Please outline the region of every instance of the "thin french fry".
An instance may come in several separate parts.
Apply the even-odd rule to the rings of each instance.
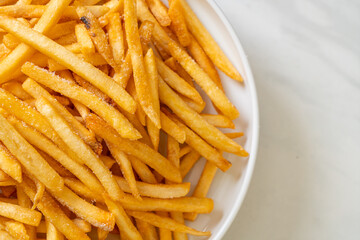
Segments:
[[[182,147],[179,152],[179,156],[180,158],[189,153],[192,149],[189,145],[185,145],[187,146]]]
[[[63,179],[57,174],[34,148],[25,140],[5,118],[0,114],[0,139],[9,150],[19,161],[24,167],[27,170],[33,174],[47,187],[52,190],[57,191],[61,190],[64,185]],[[21,145],[21,148],[17,147]]]
[[[75,27],[75,33],[77,40],[81,47],[81,52],[84,54],[88,54],[95,53],[95,47],[88,32],[83,24],[77,24]]]
[[[195,164],[200,158],[201,156],[197,151],[193,150],[186,155],[184,157],[181,161],[180,166],[180,171],[183,178],[187,175],[187,174],[192,168]]]
[[[124,88],[126,88],[128,82],[133,72],[131,60],[131,54],[127,51],[124,62],[121,64],[120,71],[114,75],[114,79],[118,84]]]
[[[107,16],[109,22],[107,26],[107,29],[109,40],[110,45],[112,49],[113,58],[117,65],[121,66],[122,62],[123,62],[125,49],[124,42],[124,35],[121,21],[119,12],[115,12],[110,14]]]
[[[180,232],[188,233],[197,236],[209,236],[212,234],[209,232],[204,232],[198,231],[178,222],[170,218],[166,217],[162,217],[157,215],[153,213],[145,212],[131,211],[127,211],[127,213],[137,219],[139,219],[155,226],[168,229],[173,231]]]
[[[177,167],[179,168],[180,164],[180,153],[179,155],[180,150],[179,143],[172,137],[168,135],[167,140],[167,159],[171,162]]]
[[[18,182],[22,182],[22,173],[21,166],[19,162],[4,145],[1,141],[0,143],[0,169],[6,173],[7,175],[11,177]]]
[[[173,57],[170,57],[163,62],[174,71],[182,78],[186,81],[193,87],[194,87],[194,85],[193,81],[191,77]]]
[[[23,223],[33,226],[37,226],[40,222],[41,218],[41,213],[37,211],[16,205],[10,203],[0,202],[0,216],[3,216],[17,221]],[[20,213],[22,214],[17,214]]]
[[[135,157],[129,155],[129,160],[130,160],[135,171],[141,180],[147,183],[157,183],[157,181],[154,175],[147,165]]]
[[[137,228],[141,235],[143,239],[144,240],[152,240],[159,239],[156,229],[153,225],[151,225],[148,223],[138,219],[135,219]]]
[[[98,53],[90,53],[86,54],[76,54],[76,56],[77,56],[83,60],[93,65],[94,66],[99,67],[99,66],[107,64],[106,60]],[[48,65],[49,71],[55,71],[66,70],[67,68],[56,61],[52,59],[48,59]]]
[[[38,82],[52,89],[57,91],[66,96],[77,100],[92,110],[100,116],[107,120],[122,136],[135,139],[140,137],[140,135],[128,121],[123,115],[114,108],[92,94],[88,92],[74,83],[65,80],[49,72],[44,69],[39,68],[34,65],[30,63],[25,63],[22,68],[22,71]]]
[[[183,11],[184,16],[187,23],[187,27],[197,40],[200,44],[204,50],[216,66],[229,76],[234,79],[241,82],[243,81],[242,77],[236,69],[222,51],[216,42],[210,34],[202,24],[185,0],[180,0]]]
[[[31,208],[32,204],[31,200],[30,199],[25,193],[21,187],[17,186],[16,185],[17,197],[18,203],[15,203],[23,207],[30,208]],[[29,238],[29,240],[36,240],[36,227],[28,225],[25,225]]]
[[[133,141],[122,138],[115,130],[111,128],[103,121],[99,118],[94,115],[89,115],[86,119],[86,125],[89,129],[93,130],[96,134],[110,142],[114,144],[122,151],[126,153],[134,156],[148,165],[157,171],[165,177],[170,180],[177,183],[181,182],[180,174],[178,170],[175,166],[170,163],[160,154],[152,149],[148,146],[138,141]]]
[[[89,189],[92,189],[88,187],[85,184],[74,178],[64,178],[65,185],[71,189],[72,191],[86,199],[91,200],[89,201],[103,202],[105,202],[104,201],[101,195]]]
[[[186,135],[183,129],[182,129],[165,114],[162,112],[160,112],[161,122],[162,130],[163,130],[169,135],[176,139],[179,143],[184,143],[185,139],[186,139]]]
[[[124,0],[124,7],[125,29],[127,41],[129,43],[129,51],[131,55],[133,69],[134,81],[138,98],[141,106],[146,114],[159,129],[160,127],[160,117],[157,113],[155,109],[152,101],[151,96],[148,91],[149,87],[148,77],[145,69],[143,55],[140,40],[137,21],[135,4],[134,0]]]
[[[244,134],[243,132],[235,132],[231,133],[225,133],[226,136],[233,139],[236,138],[242,137]]]
[[[188,46],[191,42],[191,38],[186,25],[185,19],[183,15],[181,6],[179,0],[171,0],[170,5],[168,12],[168,14],[171,20],[171,24],[170,27],[174,32],[176,35],[178,39],[180,44],[185,47],[186,46]]]
[[[225,116],[221,115],[205,114],[201,114],[201,117],[205,119],[208,123],[216,127],[221,128],[229,128],[234,129],[235,127],[234,123],[228,118]]]
[[[87,165],[94,173],[102,184],[111,198],[116,199],[120,198],[123,194],[123,193],[117,184],[115,179],[105,165],[91,149],[90,147],[83,142],[79,136],[72,132],[71,128],[63,118],[58,114],[54,108],[46,99],[41,97],[42,98],[37,99],[36,104],[37,109],[46,117],[52,126],[59,135],[63,140],[74,152],[78,154],[79,158],[83,159],[83,163]]]
[[[171,18],[169,17],[167,9],[165,5],[159,0],[146,0],[147,3],[153,14],[162,26],[169,26],[171,22]]]

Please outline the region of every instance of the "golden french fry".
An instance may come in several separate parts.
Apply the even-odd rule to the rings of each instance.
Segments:
[[[176,91],[185,96],[200,104],[204,104],[203,100],[201,96],[194,87],[193,87],[173,71],[163,62],[159,59],[157,57],[156,61],[158,70],[161,77],[164,81]]]
[[[3,240],[17,240],[11,236],[7,231],[1,230],[0,231],[0,239]]]
[[[124,5],[124,0],[111,0],[107,2],[102,5],[105,6],[109,8],[109,11],[105,14],[103,16],[99,17],[99,21],[102,27],[106,26],[108,23],[108,16],[113,13],[118,12],[119,12],[121,16],[123,15]],[[88,0],[90,1],[92,0]],[[85,4],[84,6],[86,6]]]
[[[149,86],[148,77],[145,69],[143,55],[139,36],[135,5],[134,0],[124,0],[124,7],[125,29],[127,41],[129,46],[129,51],[131,55],[133,71],[134,81],[138,98],[141,106],[146,114],[159,129],[160,127],[160,117],[157,113],[155,109],[152,101],[151,96],[148,91],[150,89]]]
[[[22,68],[22,71],[38,82],[50,88],[59,92],[67,97],[75,99],[82,103],[100,116],[107,120],[117,131],[121,132],[122,136],[134,139],[139,138],[140,134],[134,128],[123,115],[114,108],[92,94],[88,92],[74,83],[65,80],[49,72],[44,69],[41,69],[30,63],[25,63]]]
[[[65,46],[76,43],[77,41],[75,33],[70,33],[72,34],[68,34],[58,38],[54,40],[57,43],[65,47]]]
[[[52,220],[46,220],[46,239],[49,240],[64,240],[64,236],[50,221]]]
[[[189,145],[185,145],[187,146],[182,147],[179,152],[179,156],[180,158],[189,153],[192,149]]]
[[[234,123],[228,118],[225,116],[221,115],[205,114],[201,114],[201,117],[210,124],[216,127],[221,128],[229,128],[234,129],[235,127]]]
[[[146,124],[146,114],[140,104],[140,101],[137,94],[135,84],[133,78],[130,78],[126,89],[127,91],[133,98],[137,103],[137,107],[136,112],[135,114],[137,118],[144,127]]]
[[[106,167],[110,169],[116,162],[112,157],[102,155],[100,156],[99,156],[102,161],[103,161]]]
[[[74,218],[76,219],[73,219],[73,222],[81,229],[85,232],[91,232],[91,224],[87,222],[82,219],[78,218]]]
[[[184,96],[181,96],[180,94],[181,99],[185,102],[187,106],[194,110],[195,112],[200,113],[204,110],[206,104],[205,103],[204,101],[203,104],[200,104]]]
[[[40,222],[41,220],[41,216],[42,216],[40,212],[16,205],[10,203],[0,202],[0,216],[3,216],[17,221],[23,223],[33,226],[37,226]]]
[[[147,117],[146,120],[146,124],[148,133],[150,137],[152,144],[154,148],[154,150],[158,151],[159,144],[160,140],[160,129],[157,128],[151,120]]]
[[[15,119],[9,119],[10,122],[23,137],[31,144],[36,147],[40,149],[52,157],[72,173],[78,178],[87,186],[93,191],[100,194],[104,192],[104,189],[99,182],[96,177],[83,166],[74,160],[69,157],[53,143],[45,137],[33,129],[22,122]]]
[[[198,231],[178,222],[170,218],[166,217],[162,217],[157,215],[153,213],[145,212],[131,211],[127,211],[127,213],[137,219],[139,219],[155,226],[168,229],[177,232],[182,232],[191,234],[197,236],[209,236],[212,234],[209,232],[204,232]]]
[[[34,197],[33,204],[32,208],[30,209],[35,210],[38,203],[43,196],[45,189],[45,185],[40,182],[36,179],[34,177],[36,188],[36,193]]]
[[[34,148],[25,140],[5,118],[0,114],[0,139],[9,150],[20,162],[24,167],[24,168],[35,176],[47,187],[52,190],[57,191],[61,190],[64,185],[63,179],[57,174]]]
[[[168,12],[166,6],[160,1],[162,0],[146,0],[147,4],[148,4],[151,11],[156,18],[162,26],[169,26],[171,22],[171,20],[168,14]]]
[[[52,126],[59,135],[68,146],[77,154],[78,154],[79,158],[83,159],[83,163],[87,165],[94,173],[102,184],[108,193],[111,198],[116,199],[120,198],[123,194],[117,183],[115,179],[110,172],[96,154],[92,151],[90,147],[83,142],[80,137],[73,132],[67,122],[58,114],[54,108],[46,99],[41,97],[42,98],[37,99],[36,104],[37,109],[46,117]]]
[[[107,17],[109,22],[107,26],[107,31],[109,39],[109,42],[112,49],[112,52],[114,60],[118,66],[121,66],[122,62],[123,62],[125,49],[124,42],[124,35],[121,21],[119,12],[115,12],[110,14]]]
[[[126,210],[145,211],[176,211],[187,212],[206,213],[210,213],[213,208],[213,202],[211,199],[205,198],[185,197],[169,199],[163,199],[151,198],[143,197],[141,201],[138,200],[126,193],[124,198],[118,200]]]
[[[22,172],[20,163],[18,161],[4,145],[4,144],[0,142],[0,169],[6,173],[7,175],[11,177],[18,182],[22,182]],[[11,179],[6,179],[9,180]]]
[[[182,46],[188,46],[191,42],[190,34],[189,34],[184,17],[183,15],[181,6],[179,0],[172,0],[169,5],[170,5],[168,12],[168,14],[171,20],[171,24],[170,27],[174,32],[178,38],[179,42]]]
[[[116,225],[117,225],[121,233],[125,235],[128,239],[137,240],[142,240],[142,238],[140,234],[133,224],[129,217],[124,210],[120,204],[118,204],[107,198],[105,198],[105,201],[108,208],[115,216]]]
[[[99,66],[107,64],[106,60],[98,53],[91,53],[87,54],[77,54],[75,55],[94,66],[99,67]],[[49,71],[55,71],[66,70],[67,68],[56,61],[52,59],[48,59],[48,65]]]
[[[29,240],[30,237],[29,236],[26,231],[24,224],[16,221],[11,220],[5,222],[5,230],[12,236],[16,239],[21,240]]]
[[[179,166],[180,170],[183,179],[187,174],[192,168],[195,164],[200,158],[201,156],[197,151],[193,150],[191,150],[188,154],[184,156],[185,157],[181,160],[180,167]],[[217,155],[219,155],[218,152]]]
[[[129,159],[130,160],[135,171],[141,180],[147,183],[157,183],[157,181],[154,175],[151,170],[150,170],[146,164],[139,160],[137,158],[130,155],[128,155]]]
[[[236,138],[242,137],[244,134],[243,132],[235,132],[231,133],[225,133],[226,136],[233,139]]]
[[[75,27],[75,33],[77,40],[81,47],[81,51],[84,55],[85,54],[95,53],[95,47],[90,36],[90,35],[83,24],[77,24]]]
[[[174,239],[172,237],[172,232],[170,230],[163,228],[159,228],[159,239],[162,240],[170,240]],[[169,214],[166,212],[156,212],[156,214],[162,217],[169,217]]]
[[[154,239],[159,239],[156,229],[153,225],[151,225],[148,223],[138,219],[135,219],[136,225],[143,239],[147,240]]]
[[[2,171],[0,167],[0,182],[5,181],[7,181],[11,179],[9,176],[10,175],[7,175],[3,170]]]
[[[178,170],[174,165],[170,163],[160,154],[152,149],[148,146],[138,141],[133,141],[122,138],[118,133],[107,124],[99,118],[94,115],[89,115],[86,119],[86,125],[89,129],[93,130],[96,134],[108,141],[112,143],[122,151],[127,154],[132,155],[139,159],[157,171],[162,175],[171,181],[179,183],[181,180],[180,174]]]
[[[162,130],[163,130],[169,135],[176,139],[179,143],[184,143],[185,139],[186,139],[186,135],[183,129],[182,129],[165,114],[162,112],[160,112],[161,122]]]
[[[179,155],[180,149],[179,144],[174,138],[169,135],[168,134],[167,141],[167,159],[171,162],[177,167],[179,168],[180,164],[180,153]]]
[[[194,87],[194,85],[193,81],[191,77],[173,57],[170,57],[163,62],[174,71],[182,78],[186,81],[193,87]]]
[[[131,60],[131,54],[127,51],[124,62],[122,64],[120,68],[120,71],[114,75],[113,79],[121,86],[124,88],[126,88],[128,82],[133,72]]]
[[[65,185],[68,187],[77,194],[91,201],[102,202],[104,201],[101,195],[96,192],[92,191],[90,187],[86,186],[85,184],[74,178],[72,178],[66,177],[68,178],[64,178]]]
[[[52,220],[52,224],[62,233],[64,234],[67,239],[72,240],[84,239],[85,240],[90,240],[90,238],[70,220],[66,215],[61,209],[57,202],[46,192],[45,192],[43,197],[37,205],[38,209],[42,212],[45,217]],[[19,185],[30,198],[33,199],[35,195],[35,191],[27,182],[23,181]]]
[[[242,82],[243,80],[241,76],[234,66],[233,66],[231,62],[225,55],[210,34],[202,24],[185,0],[180,0],[183,11],[182,11],[184,15],[187,26],[190,31],[194,36],[200,44],[204,50],[217,67],[225,73],[230,77],[238,81]]]
[[[139,29],[140,42],[141,42],[142,48],[144,55],[149,49],[149,45],[151,42],[152,30],[153,32],[154,25],[152,22],[148,21],[144,21],[141,25]]]
[[[65,118],[67,122],[71,125],[72,128],[85,142],[91,146],[94,150],[98,148],[99,143],[95,140],[95,135],[86,129],[80,122],[76,120],[72,114],[62,105],[47,91],[33,80],[29,78],[23,83],[23,87],[32,97],[36,99],[40,97],[43,97],[47,99],[56,109],[60,114],[61,116]]]
[[[181,212],[170,212],[170,215],[172,219],[179,223],[184,224],[184,220],[183,213]],[[175,240],[187,240],[188,238],[186,233],[182,232],[178,232],[174,231],[173,235]]]
[[[15,204],[18,204],[23,207],[30,208],[31,208],[32,204],[31,200],[30,199],[25,193],[21,187],[17,186],[16,187],[17,198],[18,202]],[[27,235],[28,233],[29,239],[30,240],[36,240],[36,227],[28,225],[26,225]]]
[[[115,61],[113,57],[112,51],[108,42],[106,34],[100,25],[99,21],[87,8],[80,6],[78,6],[76,10],[79,16],[80,16],[80,20],[84,23],[85,27],[89,33],[90,36],[98,52],[102,55],[109,65],[115,69],[116,71],[119,70],[119,65]]]

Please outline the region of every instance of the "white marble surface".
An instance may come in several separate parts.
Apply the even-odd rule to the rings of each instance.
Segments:
[[[302,240],[306,239],[329,240],[345,239],[350,240],[360,239],[360,4],[357,0],[216,0],[233,26],[247,54],[252,67],[258,91],[260,108],[260,141],[258,157],[252,182],[245,200],[234,222],[224,239],[269,240]]]

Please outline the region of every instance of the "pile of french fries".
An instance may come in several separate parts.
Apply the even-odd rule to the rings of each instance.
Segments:
[[[214,202],[206,196],[218,168],[225,172],[232,166],[222,155],[223,151],[245,157],[249,154],[232,139],[243,136],[242,132],[222,133],[218,128],[234,128],[233,120],[240,114],[225,95],[216,67],[232,78],[241,82],[242,78],[191,9],[185,0],[170,0],[167,6],[159,0],[0,0],[0,239],[32,240],[36,239],[69,240],[90,239],[88,233],[92,231],[99,240],[105,240],[110,233],[120,235],[120,239],[187,239],[189,234],[200,236],[209,236],[211,232],[192,229],[184,224],[185,220],[194,221],[198,214],[211,213]],[[207,160],[193,193],[189,196],[190,184],[183,180],[201,156]],[[206,102],[197,90],[197,85],[205,92],[218,114],[202,113]]]

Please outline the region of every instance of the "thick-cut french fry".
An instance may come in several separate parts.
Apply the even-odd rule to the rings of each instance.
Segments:
[[[84,23],[85,27],[89,33],[94,44],[98,52],[102,55],[109,65],[115,69],[115,70],[119,70],[119,66],[115,61],[113,57],[112,51],[108,42],[108,40],[106,34],[100,25],[99,21],[98,20],[87,8],[79,6],[76,10],[79,16],[80,16],[80,20]]]
[[[58,230],[64,234],[67,239],[72,240],[84,239],[85,240],[90,240],[90,238],[80,229],[68,218],[54,199],[46,192],[45,192],[43,197],[37,205],[38,209],[42,212],[45,217],[49,219],[52,219],[52,223]],[[27,182],[23,181],[19,185],[30,198],[33,199],[35,195],[35,191],[32,188]]]
[[[49,221],[51,220],[46,220],[46,239],[49,240],[64,240],[64,235]]]
[[[140,40],[137,21],[135,4],[135,0],[125,0],[124,3],[125,30],[128,44],[129,51],[131,55],[133,71],[134,79],[137,95],[139,99],[140,104],[146,114],[159,129],[160,127],[160,117],[157,113],[154,107],[151,96],[148,91],[150,89],[149,86],[148,77],[145,69],[143,55]]]
[[[26,231],[24,224],[16,221],[11,220],[5,222],[5,230],[12,236],[16,239],[21,240],[29,240],[29,236]]]
[[[187,82],[178,75],[172,70],[163,62],[159,59],[157,57],[156,61],[157,63],[157,67],[160,75],[163,80],[176,91],[200,104],[204,104],[203,100],[201,96],[194,87],[193,87]]]
[[[84,55],[85,54],[95,53],[95,47],[88,32],[83,24],[79,24],[75,26],[75,33],[77,40],[81,47],[81,51]]]
[[[139,211],[176,211],[187,212],[206,213],[210,213],[213,208],[213,202],[211,199],[205,198],[185,197],[169,199],[165,199],[149,198],[145,197],[140,201],[128,194],[126,194],[124,198],[118,200],[122,205],[125,209]]]
[[[183,129],[182,129],[165,114],[162,112],[160,112],[161,122],[162,130],[163,130],[169,135],[176,139],[179,143],[184,143],[185,139],[186,139],[186,135]]]
[[[123,194],[117,183],[115,179],[110,172],[96,154],[92,151],[90,147],[83,142],[79,136],[72,132],[70,127],[65,120],[59,115],[51,104],[44,98],[39,98],[36,102],[36,106],[39,111],[46,117],[52,126],[59,135],[63,140],[83,161],[94,173],[98,178],[103,185],[106,190],[111,198],[116,199],[120,198]]]
[[[184,220],[183,213],[181,212],[170,212],[170,214],[171,218],[178,222],[182,224],[184,224]],[[174,240],[187,240],[188,238],[186,233],[182,232],[178,232],[174,231],[173,236],[174,236]]]
[[[22,17],[23,18],[39,18],[43,16],[46,10],[47,6],[37,5],[9,5],[11,6],[6,6],[0,7],[0,14],[2,14],[10,16],[16,18]],[[63,11],[60,16],[61,17],[65,19],[78,20],[79,16],[76,12],[76,7],[72,6],[66,6],[66,7]],[[104,15],[108,10],[109,12],[109,8],[104,6],[87,6],[87,7],[95,17],[100,17]]]
[[[178,222],[170,218],[166,217],[162,217],[157,215],[153,213],[145,212],[131,211],[127,211],[127,213],[137,219],[139,219],[155,226],[168,229],[173,231],[180,232],[188,233],[197,236],[208,236],[212,234],[209,232],[204,232],[198,231]]]
[[[78,218],[75,218],[73,221],[77,226],[85,232],[91,232],[91,224],[87,222],[82,219]]]
[[[213,126],[205,121],[200,115],[187,106],[177,94],[173,91],[170,88],[165,82],[160,79],[159,88],[159,92],[160,100],[165,104],[180,118],[191,128],[207,141],[214,146],[222,150],[240,155],[241,156],[247,156],[248,154],[242,147],[232,140],[224,135],[223,133]]]
[[[162,0],[146,0],[147,3],[153,14],[162,26],[169,26],[171,22],[171,20],[168,14],[168,12],[166,6],[160,1]]]
[[[179,156],[180,158],[182,157],[191,151],[192,149],[189,145],[185,145],[187,146],[182,147],[179,152]]]
[[[57,191],[61,190],[64,185],[63,179],[57,174],[34,148],[25,140],[5,118],[0,114],[0,139],[13,155],[20,161],[24,168],[33,174],[47,187],[52,190]]]
[[[122,173],[127,181],[132,193],[135,198],[141,199],[137,186],[131,163],[126,155],[126,154],[121,151],[113,144],[107,141],[107,145],[112,155],[115,159],[119,165],[121,170],[122,170]]]
[[[154,175],[147,165],[135,157],[129,155],[129,160],[130,160],[135,171],[141,180],[147,183],[157,183],[157,181]]]
[[[157,171],[162,175],[168,179],[172,181],[177,183],[181,182],[181,178],[178,169],[160,154],[152,149],[148,146],[138,141],[133,141],[122,138],[119,134],[107,124],[99,118],[94,115],[89,115],[86,119],[86,126],[92,130],[101,137],[114,144],[122,151],[126,153],[134,156],[148,165]]]
[[[101,195],[104,191],[104,189],[99,182],[95,176],[91,173],[83,166],[77,162],[70,158],[53,143],[45,137],[39,133],[23,123],[15,119],[9,119],[10,122],[25,139],[34,146],[40,149],[52,157],[72,173],[78,178],[87,186],[93,191]]]
[[[122,114],[114,109],[114,108],[95,96],[72,82],[67,81],[43,69],[38,68],[30,63],[23,64],[22,71],[24,72],[35,80],[44,85],[57,91],[66,96],[77,100],[98,114],[109,122],[122,136],[135,139],[140,137],[140,135]]]
[[[114,60],[118,66],[121,66],[122,62],[123,62],[125,49],[124,42],[124,35],[121,21],[119,12],[116,12],[109,14],[107,18],[109,22],[107,26],[107,30],[109,39],[110,47],[111,45]]]
[[[16,70],[30,57],[35,53],[35,50],[29,46],[25,44],[20,44],[17,48],[12,51],[8,56],[1,61],[0,75],[1,83],[8,81]],[[66,0],[58,1],[52,0],[47,6],[43,6],[43,11],[41,17],[37,23],[34,27],[34,30],[42,33],[46,33],[57,23],[63,12],[71,1],[72,0]],[[19,7],[24,7],[23,5]],[[8,6],[11,8],[12,6]]]
[[[57,101],[55,97],[54,97],[42,87],[33,80],[29,78],[23,83],[23,87],[33,98],[37,98],[42,97],[46,98],[66,120],[71,126],[74,131],[88,144],[96,151],[99,147],[99,143],[95,140],[95,135],[87,129],[78,121],[74,117],[70,112],[68,112],[66,108]]]
[[[197,151],[193,150],[186,155],[184,157],[181,161],[180,166],[180,171],[183,178],[184,178],[194,165],[200,158],[201,156]]]
[[[22,100],[25,100],[33,98],[22,88],[21,83],[13,81],[10,82],[8,82],[2,85],[1,87],[13,94],[15,96]]]
[[[201,114],[202,117],[210,124],[216,127],[221,128],[229,128],[234,129],[235,127],[234,123],[231,120],[225,116],[221,115],[205,114]]]
[[[131,112],[133,113],[136,107],[135,103],[132,98],[128,95],[126,91],[113,81],[114,80],[90,64],[82,60],[75,55],[45,36],[23,25],[14,19],[4,16],[0,16],[0,27],[4,28],[16,36],[24,42],[30,45],[51,58],[52,58],[61,64],[65,66],[93,84],[113,99],[118,104],[127,111]]]
[[[195,197],[206,197],[212,182],[217,170],[217,167],[212,163],[208,161],[207,161],[205,165],[200,178],[197,184],[192,196]],[[184,215],[185,219],[193,221],[196,219],[197,215],[196,213],[185,213]]]
[[[0,240],[17,240],[11,236],[8,232],[4,230],[0,230]]]
[[[135,219],[137,228],[141,235],[143,239],[144,240],[155,240],[159,239],[156,229],[153,225],[150,225],[150,224],[139,219]]]
[[[168,14],[171,20],[171,24],[170,28],[173,30],[182,46],[188,46],[191,42],[190,34],[189,34],[184,17],[182,11],[179,0],[172,0],[170,3],[170,8],[169,6]]]
[[[167,140],[167,156],[168,160],[174,164],[175,166],[179,168],[180,164],[179,159],[180,161],[180,153],[179,155],[180,150],[179,143],[172,137],[168,135]]]
[[[98,67],[102,65],[107,64],[106,60],[98,53],[90,53],[86,54],[77,54],[75,55],[94,66]],[[56,61],[52,59],[48,59],[48,63],[49,71],[58,71],[67,69],[66,67],[60,64]]]
[[[22,172],[20,163],[18,161],[3,144],[3,143],[0,142],[0,169],[6,173],[6,174],[14,179],[18,182],[21,182],[22,180]]]
[[[187,27],[197,40],[210,58],[215,64],[216,66],[230,77],[234,79],[242,82],[243,80],[239,73],[222,51],[216,42],[210,34],[202,24],[185,0],[180,0],[182,6],[185,19],[187,23]]]
[[[121,86],[124,88],[126,88],[128,82],[133,72],[131,60],[131,54],[127,51],[124,62],[121,65],[119,73],[115,73],[114,77],[113,77],[116,82]]]
[[[133,224],[131,220],[124,210],[121,205],[118,204],[107,198],[105,198],[105,201],[108,208],[115,216],[116,225],[117,225],[121,233],[125,235],[128,239],[137,240],[142,240],[142,238],[140,234]]]
[[[225,94],[213,81],[205,72],[191,57],[174,42],[169,42],[168,46],[171,54],[181,65],[192,77],[207,94],[210,98],[214,104],[223,114],[227,116],[231,119],[236,119],[239,115],[239,113],[226,96]]]
[[[0,216],[3,216],[17,221],[23,223],[33,226],[37,226],[40,222],[41,218],[41,214],[40,212],[16,205],[10,203],[0,202]]]

